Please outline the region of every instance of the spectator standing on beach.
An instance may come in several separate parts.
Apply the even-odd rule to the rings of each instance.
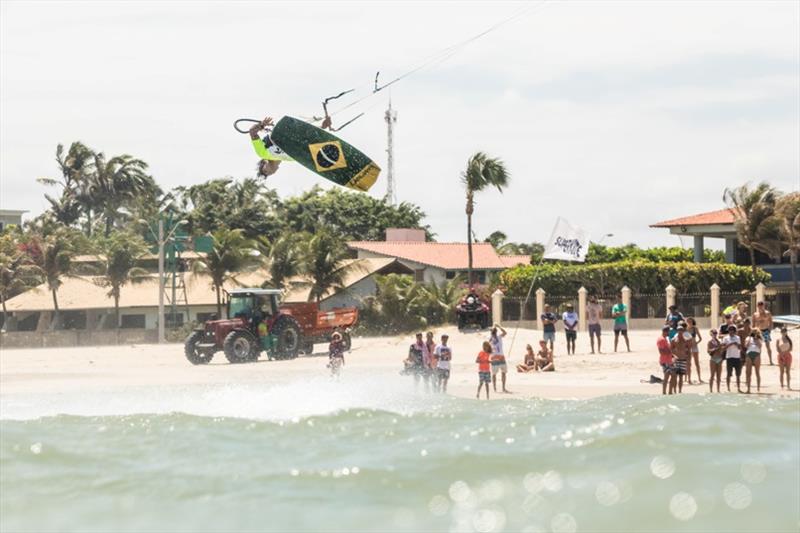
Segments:
[[[452,350],[447,344],[449,337],[446,333],[441,336],[441,344],[435,347],[435,352],[437,363],[436,375],[438,383],[437,388],[440,392],[445,393],[447,392],[447,385],[449,380],[450,374],[452,355]]]
[[[676,377],[674,363],[674,358],[670,341],[668,337],[670,329],[666,324],[662,329],[661,335],[656,343],[659,356],[659,363],[662,369],[663,374],[662,389],[662,395],[671,394],[675,394],[675,381]]]
[[[737,331],[739,336],[741,340],[742,350],[742,358],[744,358],[745,352],[745,343],[747,339],[752,331],[751,323],[749,317],[742,319],[740,326],[737,327]],[[742,360],[743,364],[744,366],[744,360]]]
[[[744,338],[745,347],[746,381],[747,389],[746,393],[750,395],[751,385],[751,379],[753,371],[755,371],[757,384],[757,392],[760,392],[760,358],[763,345],[763,340],[759,329],[753,329],[747,338]]]
[[[675,367],[675,371],[677,378],[677,392],[682,393],[683,378],[687,373],[687,367],[690,362],[691,354],[692,339],[691,335],[686,329],[685,322],[680,322],[677,327],[677,333],[672,339],[671,344],[672,352],[675,357],[674,363]]]
[[[556,329],[555,324],[558,318],[555,314],[551,312],[549,304],[545,304],[544,308],[544,312],[540,317],[543,324],[543,339],[548,342],[552,351],[553,349]]]
[[[691,357],[688,368],[687,376],[689,385],[692,385],[692,360],[694,361],[696,372],[697,370],[697,379],[700,384],[705,383],[701,380],[699,357],[699,346],[702,341],[702,337],[696,323],[696,320],[692,317],[686,318],[687,330],[692,335]]]
[[[431,387],[435,393],[438,389],[438,377],[437,373],[438,363],[438,358],[436,354],[436,345],[433,332],[429,331],[426,334],[426,339],[425,343],[427,352],[429,355],[429,361],[427,369],[426,369],[430,377]]]
[[[478,365],[478,374],[479,380],[476,398],[479,399],[481,388],[485,383],[486,393],[486,399],[489,400],[489,385],[491,381],[491,364],[490,359],[492,350],[491,345],[488,341],[484,341],[482,348],[477,357],[476,362]]]
[[[502,338],[506,336],[507,331],[498,324],[494,324],[490,333],[489,342],[492,348],[491,363],[491,367],[493,390],[497,392],[496,384],[497,378],[497,374],[501,373],[502,388],[502,392],[506,393],[510,391],[506,390],[507,366],[506,358],[504,354]]]
[[[587,306],[587,318],[588,330],[590,338],[591,352],[593,355],[595,352],[594,341],[596,336],[597,342],[597,352],[601,354],[601,331],[602,307],[598,302],[596,296],[593,295],[589,297],[589,302]]]
[[[677,332],[677,328],[679,323],[684,321],[684,317],[678,310],[677,305],[670,305],[665,320],[665,324],[670,326],[671,330],[668,338],[673,339]]]
[[[710,357],[710,365],[709,369],[711,375],[709,383],[709,388],[710,392],[713,392],[714,379],[716,375],[717,392],[720,393],[720,383],[721,379],[722,363],[724,359],[724,353],[725,349],[722,342],[718,337],[717,330],[713,329],[710,332],[711,339],[708,341],[707,348],[707,352]]]
[[[792,363],[792,356],[793,344],[786,327],[782,327],[780,331],[782,336],[776,341],[776,349],[778,353],[778,360],[781,389],[784,385],[784,373],[786,376],[786,385],[787,389],[791,390],[790,379],[790,371]]]
[[[614,320],[614,352],[617,353],[619,335],[623,335],[628,352],[630,352],[630,345],[628,335],[627,310],[627,306],[623,303],[621,294],[618,294],[616,300],[617,300],[616,304],[612,307],[612,317]]]
[[[756,311],[752,314],[752,322],[753,326],[760,331],[767,351],[770,366],[773,365],[771,345],[771,332],[774,327],[773,318],[770,311],[766,309],[765,302],[759,300]]]
[[[724,337],[722,342],[725,349],[726,361],[726,367],[727,373],[726,382],[728,393],[730,389],[731,376],[735,371],[736,377],[737,392],[741,393],[740,381],[742,366],[742,344],[741,339],[737,334],[737,328],[732,324],[728,329],[728,334]]]
[[[565,328],[565,332],[568,356],[570,354],[575,354],[575,347],[577,335],[578,315],[574,310],[574,306],[569,303],[566,307],[567,310],[563,313],[562,318]]]

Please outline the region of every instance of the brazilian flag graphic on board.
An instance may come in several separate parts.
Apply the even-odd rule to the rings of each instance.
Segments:
[[[303,166],[323,177],[340,185],[367,192],[375,182],[381,170],[366,154],[328,132],[296,118],[285,116],[279,120],[272,130],[270,138],[279,148]]]

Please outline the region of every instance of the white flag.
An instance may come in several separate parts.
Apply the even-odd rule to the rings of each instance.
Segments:
[[[579,227],[573,226],[566,220],[559,217],[549,239],[545,249],[544,258],[549,259],[584,262],[588,250],[589,242],[589,236],[587,232]]]

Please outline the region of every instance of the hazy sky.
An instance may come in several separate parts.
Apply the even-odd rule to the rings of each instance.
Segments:
[[[478,196],[474,229],[480,238],[499,228],[516,241],[545,240],[559,214],[599,235],[613,233],[606,243],[679,244],[677,238],[647,225],[664,219],[720,208],[723,188],[762,178],[787,191],[800,188],[800,2],[554,2],[535,3],[527,13],[465,47],[445,61],[421,71],[356,107],[369,112],[340,134],[385,166],[386,127],[382,115],[390,96],[398,114],[395,154],[398,198],[421,205],[439,240],[465,240],[464,194],[458,179],[470,154],[480,149],[505,160],[513,176],[505,194],[489,191]],[[148,162],[155,179],[165,188],[198,183],[209,178],[253,176],[256,159],[246,135],[236,133],[230,124],[238,117],[318,115],[322,97],[358,87],[357,97],[367,95],[377,69],[385,82],[443,50],[530,6],[522,3],[447,2],[443,3],[91,2],[1,2],[0,22],[0,206],[40,212],[46,207],[36,176],[55,176],[55,145],[79,140],[108,154],[129,153]],[[327,182],[291,162],[267,181],[284,197]],[[382,197],[387,183],[383,174],[369,194]]]

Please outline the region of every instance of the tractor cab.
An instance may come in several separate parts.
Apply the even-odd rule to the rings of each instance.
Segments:
[[[226,293],[226,304],[228,319],[241,318],[254,325],[277,315],[279,311],[279,299],[281,295],[281,291],[276,289],[234,289]]]

